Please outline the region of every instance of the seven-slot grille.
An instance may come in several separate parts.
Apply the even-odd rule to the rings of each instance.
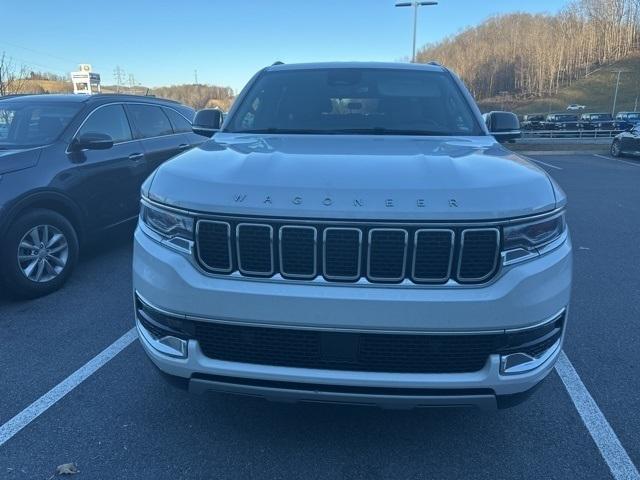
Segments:
[[[457,226],[446,228],[417,225],[381,225],[302,223],[266,220],[202,219],[197,222],[196,249],[199,262],[203,268],[213,273],[230,273],[236,271],[245,276],[269,277],[278,274],[285,278],[310,280],[320,276],[329,281],[352,282],[363,278],[376,283],[399,283],[406,279],[419,284],[445,284],[451,279],[464,284],[484,283],[497,272],[500,247],[500,230],[496,228]]]

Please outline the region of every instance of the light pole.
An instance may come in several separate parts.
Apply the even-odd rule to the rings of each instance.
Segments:
[[[620,78],[622,73],[627,73],[630,71],[628,70],[623,69],[621,70],[611,70],[615,73],[617,73],[617,78],[615,87],[613,103],[612,110],[612,116],[615,116],[615,110],[616,110],[618,94],[620,82]]]
[[[394,5],[397,7],[413,7],[414,11],[413,22],[413,36],[412,59],[412,63],[415,63],[416,59],[416,40],[417,20],[418,6],[433,6],[439,3],[436,1],[425,1],[413,0],[415,1],[403,2],[399,2]]]

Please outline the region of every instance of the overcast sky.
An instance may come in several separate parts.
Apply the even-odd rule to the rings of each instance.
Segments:
[[[2,34],[0,38],[0,51],[33,69],[50,71],[66,75],[80,63],[90,63],[101,76],[103,84],[114,84],[113,71],[118,64],[128,74],[133,73],[137,82],[150,86],[194,82],[196,69],[199,82],[227,85],[239,90],[256,70],[277,60],[289,62],[344,60],[364,60],[393,61],[405,59],[411,54],[412,8],[394,8],[394,0],[198,0],[164,1],[158,0],[54,1],[5,2],[1,7]],[[559,0],[440,0],[439,6],[423,7],[419,10],[418,45],[436,41],[477,23],[492,15],[517,11],[554,13],[567,2]]]

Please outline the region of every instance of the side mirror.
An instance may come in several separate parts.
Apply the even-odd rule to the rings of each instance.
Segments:
[[[217,109],[203,109],[196,113],[192,126],[193,132],[200,135],[211,137],[221,128],[223,121],[223,113]]]
[[[494,111],[484,115],[486,124],[490,134],[494,136],[498,142],[502,143],[514,140],[521,137],[520,123],[518,117],[514,113],[501,111]]]
[[[114,144],[112,137],[106,134],[97,132],[87,132],[74,139],[71,145],[71,150],[78,151],[85,149],[90,150],[106,150],[112,148]]]

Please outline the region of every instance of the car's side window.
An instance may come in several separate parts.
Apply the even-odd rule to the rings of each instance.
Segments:
[[[91,113],[78,133],[78,136],[91,132],[107,134],[112,137],[114,143],[119,143],[132,140],[132,134],[130,126],[122,105],[109,105],[98,108]]]
[[[169,118],[173,127],[174,133],[186,133],[192,131],[192,127],[190,122],[183,116],[181,114],[170,108],[163,108],[163,110]]]
[[[127,107],[132,119],[136,132],[136,138],[146,138],[170,135],[174,133],[169,119],[161,107],[157,106],[140,104],[129,104]]]

